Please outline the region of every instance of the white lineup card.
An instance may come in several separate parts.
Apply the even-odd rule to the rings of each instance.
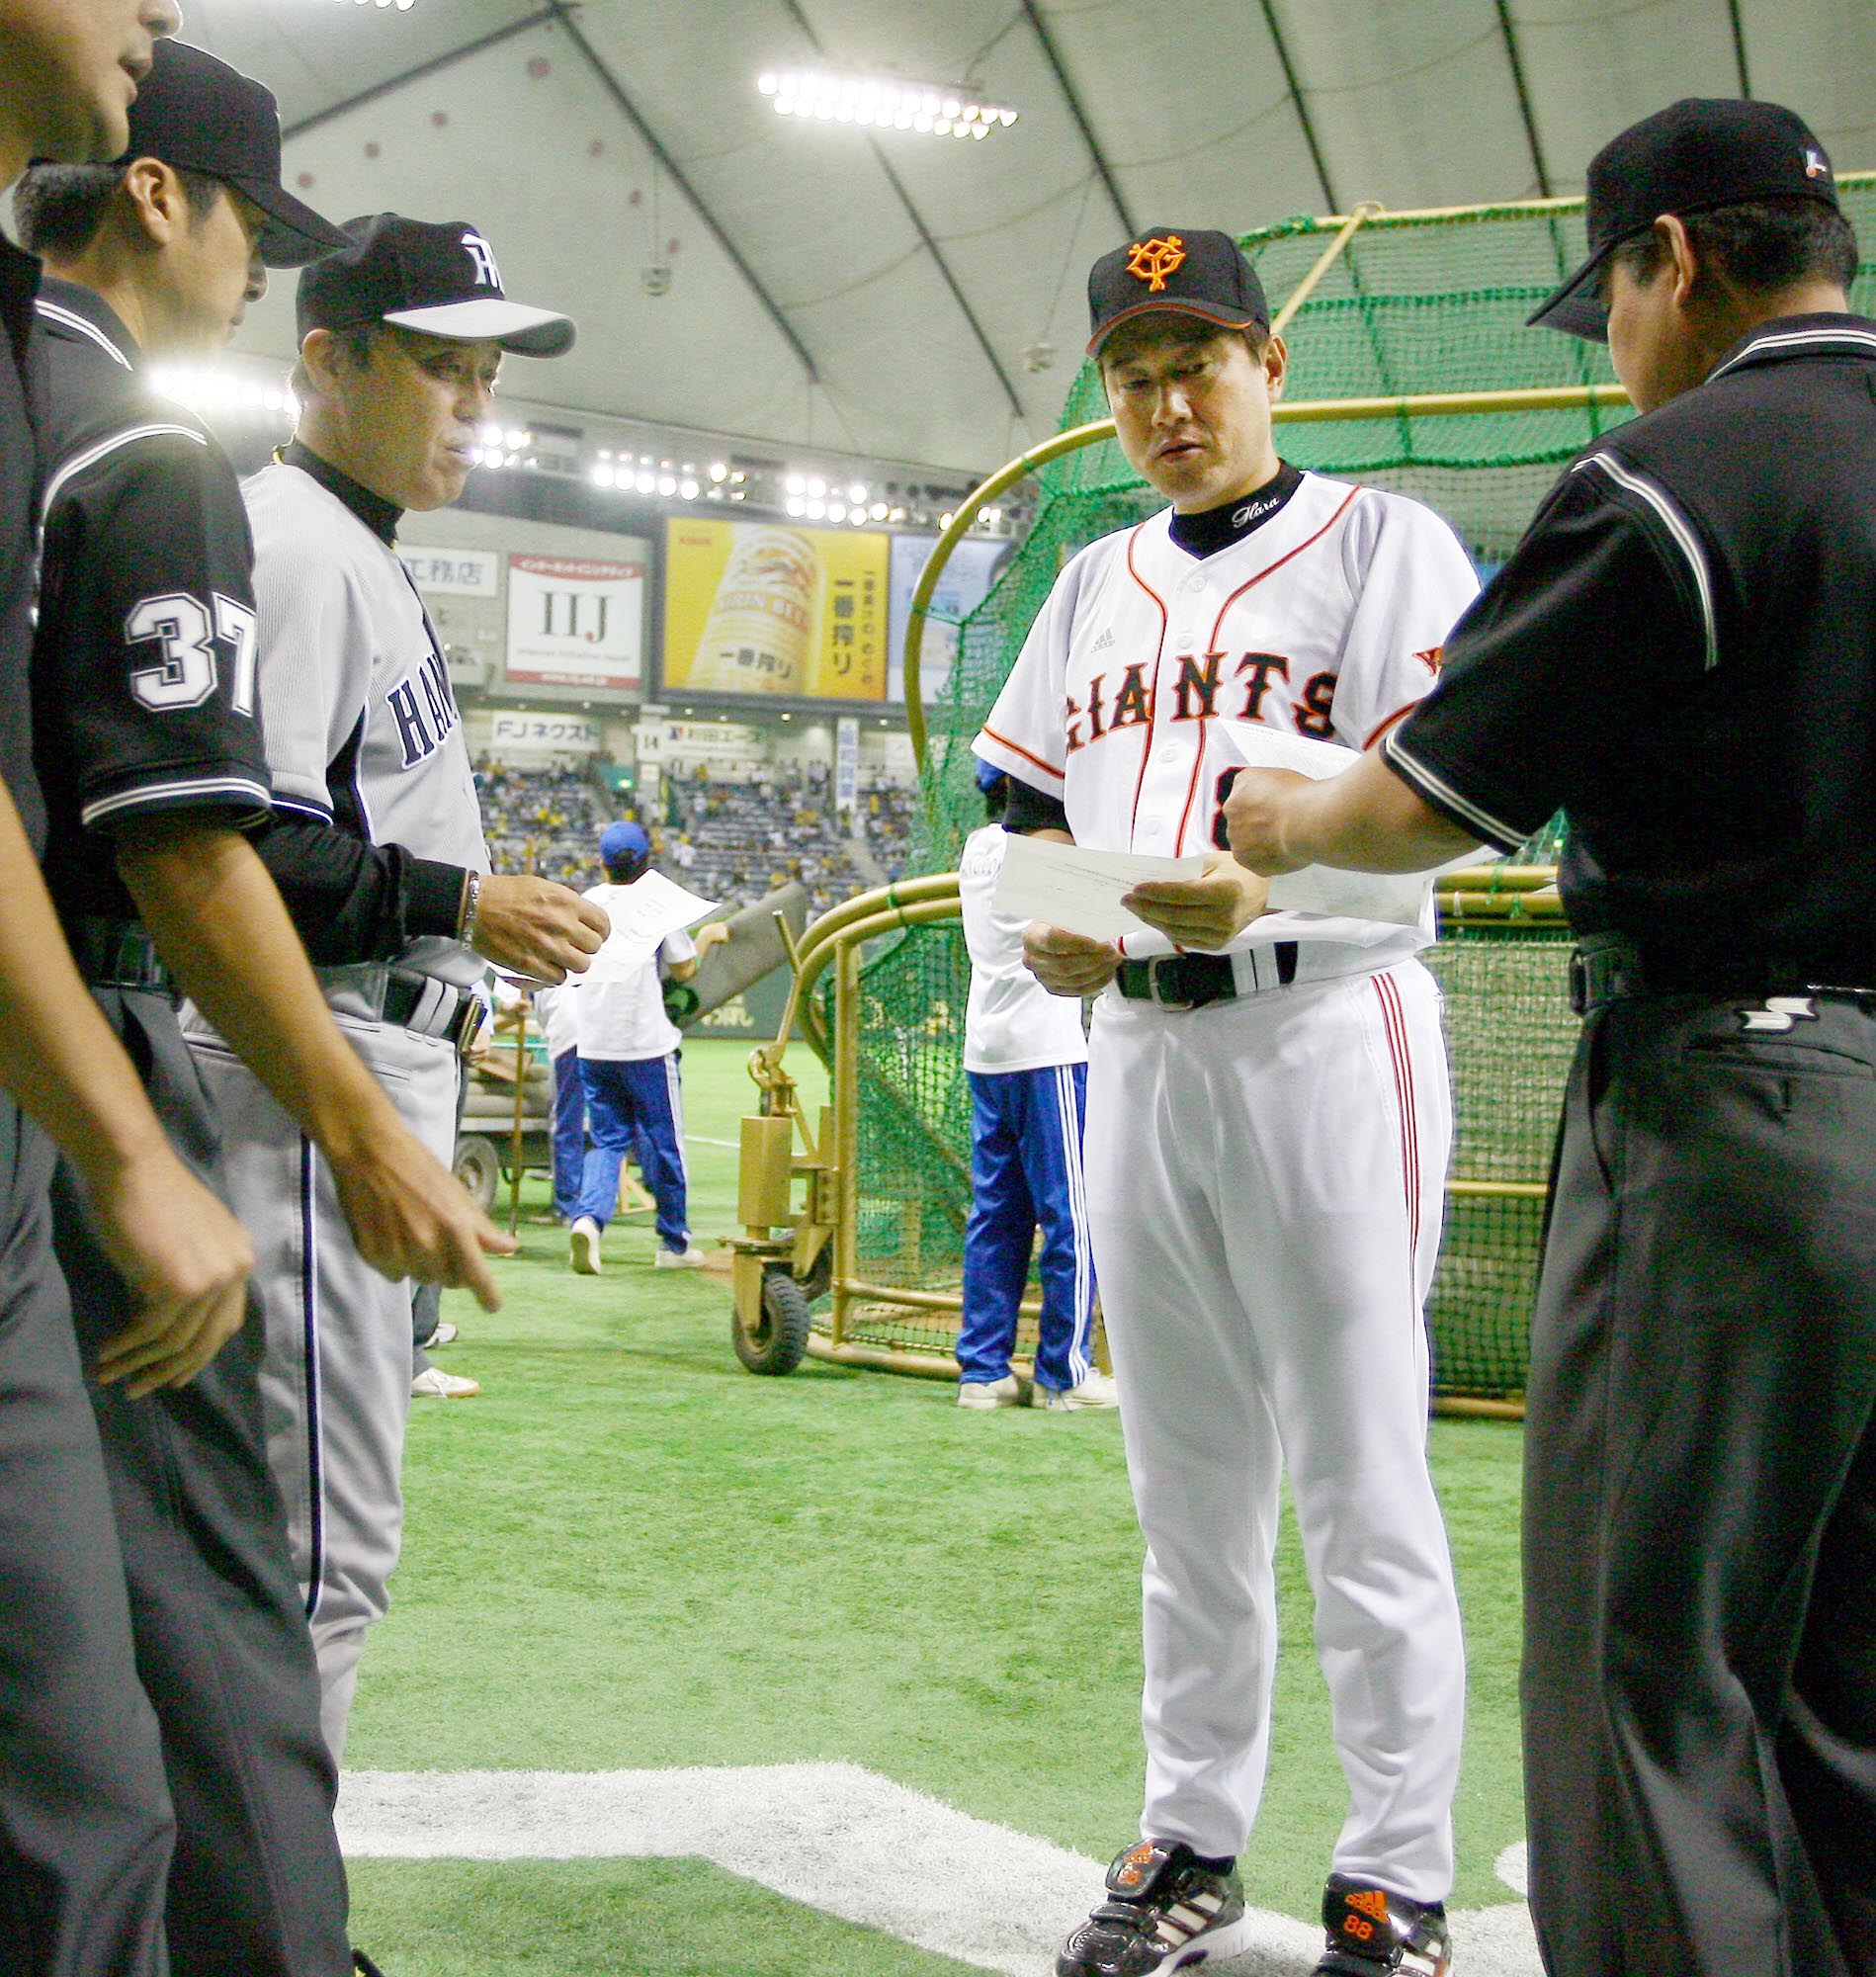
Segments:
[[[1093,940],[1114,941],[1125,935],[1151,931],[1119,902],[1139,884],[1194,880],[1203,875],[1206,860],[1202,855],[1174,858],[1101,851],[1031,836],[1011,834],[992,901],[994,910],[1025,921],[1039,920]]]

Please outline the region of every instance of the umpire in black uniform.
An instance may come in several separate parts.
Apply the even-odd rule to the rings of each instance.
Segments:
[[[47,280],[37,306],[48,387],[43,580],[34,669],[36,758],[52,824],[46,876],[97,1001],[129,1047],[174,1144],[212,1177],[217,1127],[177,1019],[177,986],[200,1001],[347,1178],[343,1196],[374,1261],[397,1274],[450,1275],[482,1225],[460,1186],[409,1135],[331,1018],[274,883],[243,832],[267,817],[271,793],[256,709],[257,626],[247,518],[231,466],[196,419],[151,395],[141,370],[145,354],[213,356],[265,282],[263,266],[312,260],[346,238],[280,188],[280,127],[269,92],[204,52],[170,41],[158,45],[129,122],[130,149],[114,167],[34,167],[16,195],[23,236],[66,279]],[[334,1977],[349,1969],[344,1876],[331,1824],[334,1773],[319,1727],[317,1675],[263,1438],[257,1314],[189,1389],[147,1394],[137,1358],[109,1343],[123,1327],[128,1292],[77,1176],[61,1167],[53,1192],[56,1241],[83,1339],[123,1381],[92,1390],[132,1595],[138,1673],[158,1715],[178,1831],[166,1925],[174,1977]]]
[[[237,1226],[175,1160],[121,1049],[83,992],[33,861],[44,838],[44,816],[31,762],[27,684],[39,484],[31,333],[39,264],[0,240],[0,993],[7,1015],[0,1036],[0,1968],[67,1977],[153,1977],[165,1967],[162,1911],[172,1830],[155,1721],[135,1676],[126,1591],[94,1419],[85,1400],[64,1287],[51,1253],[47,1195],[54,1136],[87,1176],[115,1251],[139,1292],[138,1331],[168,1343],[156,1377],[183,1381],[238,1317],[251,1254]],[[58,7],[0,0],[0,187],[33,156],[109,156],[125,141],[125,111],[150,55],[151,37],[174,28],[173,0],[66,0]]]
[[[1513,558],[1453,634],[1440,686],[1346,777],[1301,791],[1290,777],[1245,774],[1226,808],[1235,849],[1263,873],[1311,862],[1414,870],[1476,840],[1512,850],[1562,806],[1570,825],[1561,884],[1580,945],[1573,976],[1584,1026],[1570,1087],[1532,1346],[1526,1458],[1524,1708],[1533,1911],[1552,1977],[1866,1977],[1876,1970],[1876,325],[1846,305],[1857,253],[1824,149],[1793,113],[1765,103],[1686,100],[1627,130],[1588,171],[1589,259],[1532,319],[1607,342],[1641,417],[1599,441],[1563,474]]]

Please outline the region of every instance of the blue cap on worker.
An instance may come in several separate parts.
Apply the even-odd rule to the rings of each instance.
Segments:
[[[979,756],[976,765],[976,782],[980,791],[987,795],[1004,776],[1006,772],[994,764]]]
[[[602,861],[610,865],[628,859],[641,856],[649,850],[649,839],[643,828],[637,821],[619,820],[608,825],[599,838],[599,854]]]

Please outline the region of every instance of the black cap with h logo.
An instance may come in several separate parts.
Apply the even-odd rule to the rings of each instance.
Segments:
[[[504,351],[543,358],[562,355],[574,344],[575,326],[565,315],[508,300],[491,245],[479,231],[465,221],[422,222],[389,213],[347,221],[351,245],[304,270],[296,297],[299,337],[314,329],[341,330],[381,320],[456,341],[496,341]]]

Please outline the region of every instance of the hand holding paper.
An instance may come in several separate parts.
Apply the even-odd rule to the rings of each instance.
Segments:
[[[1291,910],[1414,926],[1422,920],[1430,898],[1431,880],[1426,874],[1397,875],[1344,871],[1319,865],[1305,865],[1277,873],[1270,881],[1268,903],[1270,910]],[[1221,724],[1228,741],[1248,768],[1286,771],[1317,781],[1346,773],[1362,756],[1348,747],[1288,734],[1256,724],[1228,720]],[[1268,854],[1257,859],[1258,865],[1282,863],[1279,856]]]
[[[1126,934],[1148,932],[1147,924],[1120,903],[1141,884],[1198,880],[1207,862],[1201,855],[1176,859],[1092,850],[1052,840],[1013,834],[1007,844],[992,903],[995,910],[1021,920],[1039,921],[1093,940],[1111,942]]]
[[[586,980],[596,982],[625,980],[641,968],[653,957],[661,941],[669,934],[695,923],[714,909],[716,903],[687,891],[656,871],[650,871],[615,895],[609,907],[612,931],[588,970]]]

